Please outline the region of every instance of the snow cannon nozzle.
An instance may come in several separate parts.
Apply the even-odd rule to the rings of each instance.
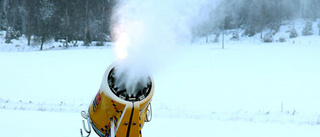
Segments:
[[[148,77],[138,78],[133,80],[129,80],[126,78],[127,74],[125,73],[116,74],[116,67],[115,67],[109,72],[108,77],[108,84],[112,92],[118,97],[124,100],[133,102],[138,101],[140,101],[146,98],[149,94],[150,93],[152,84],[151,79],[148,75]]]

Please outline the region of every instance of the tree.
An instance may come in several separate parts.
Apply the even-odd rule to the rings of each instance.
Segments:
[[[111,34],[109,28],[110,30],[109,26],[111,25],[111,18],[112,10],[116,3],[116,1],[114,0],[100,0],[101,16],[101,28],[99,33],[100,33],[99,37],[100,41],[100,44],[98,44],[102,46],[104,45],[103,42],[105,41],[109,41],[109,39],[107,37]]]
[[[39,4],[37,0],[27,0],[29,1],[25,1],[26,18],[26,24],[24,33],[26,36],[28,40],[28,45],[32,44],[31,43],[31,36],[36,34],[37,32],[38,24],[37,20],[38,16],[37,17],[38,11],[38,4]]]
[[[289,37],[292,38],[296,38],[298,35],[296,29],[293,27],[295,26],[293,26],[290,31],[290,33]]]
[[[319,33],[320,36],[320,20],[317,25],[318,25]]]
[[[84,33],[84,44],[88,46],[89,45],[90,45],[92,41],[90,32],[89,27],[89,0],[85,0],[85,17],[84,15],[85,19],[84,17],[85,21],[84,19],[85,24]]]
[[[67,47],[69,47],[69,42],[73,41],[74,40],[74,36],[72,24],[73,21],[72,21],[75,8],[74,9],[75,0],[54,0],[53,3],[56,9],[52,17],[54,19],[52,19],[54,23],[53,26],[54,28],[52,33],[53,33],[55,41],[57,41],[62,39],[66,40],[64,42],[64,46]]]
[[[309,35],[313,35],[313,31],[312,22],[309,20],[307,20],[304,27],[302,31],[302,34],[305,36]]]
[[[245,34],[249,36],[253,36],[258,32],[262,30],[263,24],[261,19],[262,13],[256,11],[261,11],[261,9],[262,7],[260,2],[258,1],[251,1],[249,5],[248,17],[246,26],[245,30]]]
[[[309,20],[314,20],[312,21],[316,20],[319,16],[318,14],[319,9],[317,9],[319,6],[319,0],[301,0],[301,14],[304,19]]]
[[[6,31],[6,35],[5,37],[6,41],[5,42],[10,44],[12,39],[17,39],[22,35],[23,27],[24,27],[25,11],[23,5],[23,1],[21,0],[14,0],[16,1],[10,0],[5,0],[1,2],[2,9],[1,7],[2,14],[1,29]]]
[[[52,33],[50,32],[52,29],[50,26],[52,22],[51,21],[52,16],[55,10],[55,8],[53,4],[50,0],[39,0],[39,7],[38,22],[39,26],[38,27],[38,31],[36,35],[39,39],[41,44],[40,46],[40,50],[43,50],[43,44],[52,37]]]
[[[11,0],[4,0],[3,3],[3,10],[4,20],[5,18],[4,23],[6,25],[4,25],[6,32],[5,39],[5,43],[11,43],[11,41],[14,29],[13,31],[13,27],[12,29],[11,24],[13,21],[12,14],[11,10],[13,3]]]

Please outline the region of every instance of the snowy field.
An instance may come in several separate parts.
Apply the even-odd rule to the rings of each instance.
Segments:
[[[143,128],[143,136],[150,137],[161,137],[165,136],[176,137],[210,137],[214,136],[225,137],[282,137],[286,136],[295,137],[320,137],[320,111],[319,107],[320,101],[320,47],[317,36],[309,36],[313,40],[297,39],[294,45],[292,41],[284,43],[275,43],[265,44],[257,41],[229,42],[225,44],[225,50],[220,49],[221,44],[206,44],[199,42],[195,44],[182,45],[176,48],[174,54],[158,72],[153,75],[156,86],[152,104],[153,112],[153,120]],[[112,46],[102,48],[88,49],[63,50],[20,52],[0,52],[0,119],[1,123],[0,128],[1,136],[12,137],[59,136],[63,137],[70,136],[80,136],[79,130],[82,126],[80,112],[87,109],[90,102],[97,92],[100,85],[102,76],[105,70],[115,59]],[[93,132],[91,136],[97,136]]]

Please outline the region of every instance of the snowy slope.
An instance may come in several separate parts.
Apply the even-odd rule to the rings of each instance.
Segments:
[[[232,137],[241,136],[276,136],[316,137],[320,136],[320,111],[318,107],[320,95],[319,83],[320,79],[320,46],[314,43],[309,45],[285,43],[259,44],[247,42],[234,44],[226,44],[226,49],[220,50],[220,44],[201,44],[184,45],[175,52],[175,56],[154,75],[156,87],[152,104],[153,110],[153,121],[147,123],[143,130],[143,136],[171,136],[175,137],[190,136],[228,136]],[[115,61],[112,48],[103,49],[73,50],[63,50],[36,52],[0,52],[0,83],[2,83],[0,87],[0,132],[6,136],[18,137],[23,136],[29,137],[40,136],[80,136],[79,130],[82,126],[80,112],[86,109],[99,88],[102,76],[108,65]]]
[[[151,137],[149,136],[160,137],[166,136],[175,137],[190,137],[194,136],[209,137],[216,136],[231,137],[246,136],[251,137],[255,136],[262,137],[279,137],[288,136],[299,137],[303,136],[314,137],[319,137],[319,126],[286,124],[268,123],[241,122],[235,121],[225,121],[209,119],[191,119],[163,118],[155,117],[152,122],[145,125],[143,131],[143,136]],[[79,130],[81,123],[80,118],[77,114],[73,113],[40,112],[34,111],[24,111],[0,110],[1,114],[1,130],[2,136],[19,137],[23,136],[28,137],[41,137],[46,136],[53,137],[80,136]],[[91,137],[98,137],[93,132]]]
[[[286,136],[297,137],[305,136],[310,137],[319,137],[319,126],[286,124],[270,123],[241,122],[237,121],[225,121],[210,119],[194,119],[172,118],[165,118],[155,117],[152,122],[146,124],[143,129],[143,136],[150,137],[161,137],[165,136],[174,137],[192,137],[196,136],[205,137],[219,136],[226,137],[237,137],[241,136],[252,137],[282,137]],[[17,137],[41,137],[45,136],[52,137],[67,137],[72,136],[79,137],[80,133],[79,129],[81,124],[80,117],[75,113],[40,112],[33,111],[0,110],[1,116],[1,124],[0,129],[2,136]],[[98,137],[93,132],[91,137]]]
[[[163,58],[164,63],[153,76],[156,88],[152,103],[153,113],[153,120],[143,128],[143,136],[151,137],[169,136],[176,137],[195,136],[210,137],[214,136],[235,137],[242,136],[253,137],[281,137],[285,136],[298,137],[304,136],[315,137],[320,136],[320,111],[318,105],[320,101],[320,72],[320,41],[315,28],[313,36],[301,36],[303,21],[296,20],[295,25],[300,37],[289,39],[286,32],[290,24],[281,27],[279,33],[274,36],[275,40],[282,36],[286,36],[286,42],[262,43],[259,39],[259,34],[253,37],[241,37],[239,41],[230,40],[230,33],[226,33],[225,44],[225,49],[221,50],[221,43],[205,43],[205,38],[199,39],[195,43],[175,45],[169,53],[160,54]],[[115,57],[112,46],[96,47],[86,47],[82,46],[69,48],[58,47],[62,43],[45,43],[45,51],[38,51],[40,46],[26,46],[26,39],[14,40],[12,44],[5,44],[3,38],[4,34],[0,33],[0,41],[0,130],[1,136],[19,137],[24,136],[29,137],[40,136],[80,136],[79,130],[82,126],[80,112],[87,109],[90,102],[95,95],[99,88],[102,76],[106,68],[115,61]],[[93,132],[91,136],[96,136]]]

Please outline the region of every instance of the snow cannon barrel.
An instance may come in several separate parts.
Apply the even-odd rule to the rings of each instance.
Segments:
[[[89,107],[88,113],[90,123],[95,132],[101,137],[141,137],[142,135],[141,131],[143,126],[145,122],[150,122],[152,114],[151,109],[151,103],[152,97],[154,93],[154,82],[152,78],[148,77],[144,85],[139,82],[134,82],[139,84],[135,86],[135,95],[129,95],[124,86],[120,86],[115,84],[117,79],[116,74],[117,65],[112,63],[107,69],[103,77],[100,89],[91,103]]]

